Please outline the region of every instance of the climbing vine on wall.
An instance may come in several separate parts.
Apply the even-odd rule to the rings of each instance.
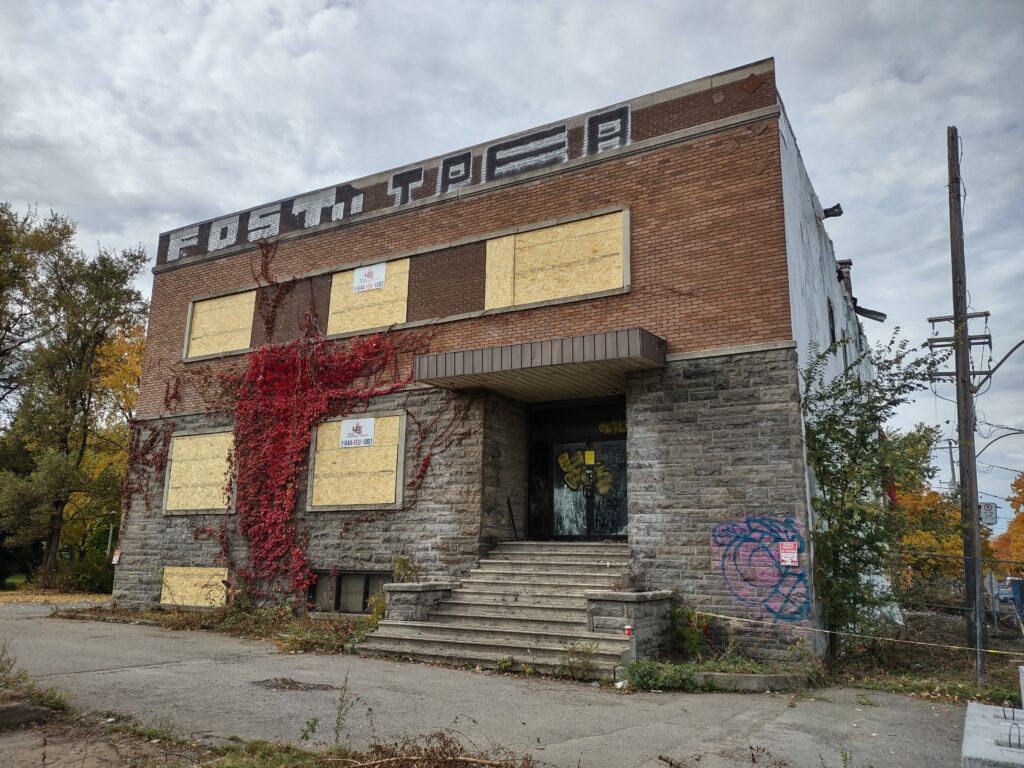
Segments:
[[[398,391],[410,384],[411,376],[399,374],[399,358],[408,346],[389,333],[355,339],[346,349],[316,337],[296,340],[285,344],[261,347],[249,355],[245,372],[235,380],[225,375],[225,386],[235,392],[235,443],[234,454],[236,507],[239,530],[249,546],[249,564],[239,572],[250,591],[262,596],[282,590],[302,596],[312,581],[302,534],[297,527],[296,514],[301,478],[305,469],[313,427],[324,418],[344,416],[365,407],[369,399]]]
[[[195,539],[212,539],[218,547],[217,564],[228,567],[233,590],[255,600],[291,595],[302,600],[314,578],[306,555],[307,535],[300,524],[298,510],[313,430],[319,422],[366,410],[373,398],[402,391],[411,383],[411,359],[428,350],[432,332],[382,333],[345,342],[322,338],[311,290],[308,309],[300,325],[301,338],[282,344],[265,344],[244,357],[244,366],[217,374],[218,364],[175,364],[164,392],[164,412],[175,415],[182,403],[197,397],[210,413],[230,414],[234,420],[234,445],[225,490],[227,498],[234,498],[237,525],[248,554],[237,562],[232,555],[232,535],[227,525],[199,525],[192,530]],[[474,399],[449,395],[444,405],[423,422],[410,413],[413,434],[404,508],[412,504],[436,456],[469,436],[466,414]],[[129,482],[123,499],[127,510],[136,491],[141,493],[164,472],[174,420],[167,419],[162,428],[145,435],[137,429]],[[280,306],[297,284],[295,280],[275,281],[270,271],[276,252],[275,244],[261,243],[251,256],[251,272],[258,286],[257,311],[265,340],[272,340]],[[341,530],[346,534],[352,525],[378,520],[389,512],[375,511],[367,515],[346,516]],[[152,494],[145,492],[147,511]]]

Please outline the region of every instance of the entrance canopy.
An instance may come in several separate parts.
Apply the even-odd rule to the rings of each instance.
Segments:
[[[414,379],[419,382],[454,390],[480,388],[493,390],[523,402],[537,402],[623,394],[625,390],[626,372],[664,367],[667,342],[642,328],[631,329],[566,337],[508,345],[416,356],[414,364]]]

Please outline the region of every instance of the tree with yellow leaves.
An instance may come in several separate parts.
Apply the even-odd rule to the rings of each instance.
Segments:
[[[127,440],[124,407],[132,407],[124,386],[133,374],[120,372],[121,366],[133,367],[119,347],[145,319],[147,306],[135,284],[148,260],[142,248],[122,250],[102,249],[94,256],[87,255],[75,244],[76,224],[53,212],[48,219],[0,217],[0,253],[23,254],[31,268],[23,302],[32,319],[32,337],[5,371],[14,372],[12,417],[0,433],[2,440],[18,445],[19,463],[0,466],[0,544],[43,551],[40,569],[45,582],[52,577],[75,543],[64,534],[67,521],[105,516],[118,509]],[[11,206],[0,206],[0,211],[8,212]]]
[[[1011,483],[1011,495],[1009,499],[1014,515],[1009,524],[1007,530],[995,538],[992,543],[995,558],[1000,561],[1006,561],[997,564],[997,569],[1004,575],[1024,576],[1024,565],[1014,565],[1014,562],[1024,563],[1024,517],[1021,513],[1024,508],[1024,473],[1020,473]]]
[[[955,500],[924,485],[913,487],[900,486],[897,491],[896,509],[901,516],[902,530],[900,541],[902,566],[913,573],[914,579],[929,581],[941,576],[954,578],[963,574],[963,542],[961,531],[959,506]]]

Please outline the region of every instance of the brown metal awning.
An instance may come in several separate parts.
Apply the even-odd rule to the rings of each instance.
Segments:
[[[414,378],[418,382],[455,390],[481,388],[493,390],[522,401],[529,402],[604,396],[624,393],[627,371],[664,367],[667,342],[641,328],[632,329],[565,337],[477,349],[416,356],[414,363]]]

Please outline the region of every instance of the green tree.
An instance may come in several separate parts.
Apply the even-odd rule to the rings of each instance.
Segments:
[[[11,533],[13,543],[42,540],[45,549],[41,569],[45,579],[54,572],[60,551],[66,516],[73,509],[102,515],[119,485],[123,467],[115,461],[103,461],[95,447],[111,426],[111,415],[116,409],[107,380],[117,357],[105,353],[115,340],[144,321],[146,306],[134,283],[148,261],[143,248],[115,251],[104,248],[91,258],[74,244],[76,225],[66,218],[53,213],[44,223],[50,238],[24,238],[34,269],[27,300],[35,327],[34,342],[23,351],[23,368],[18,377],[18,400],[10,430],[26,445],[34,467],[28,474],[0,470],[0,527]]]
[[[35,209],[31,209],[24,215],[17,214],[8,203],[0,203],[0,410],[7,411],[18,388],[25,369],[27,349],[34,339],[38,330],[31,300],[39,253],[58,246],[68,235],[68,222],[55,214],[41,221]]]
[[[817,354],[804,371],[803,411],[805,419],[808,457],[816,478],[814,542],[816,589],[829,639],[829,654],[834,657],[840,650],[838,631],[855,627],[873,615],[889,597],[880,586],[880,577],[888,571],[889,557],[900,536],[900,517],[891,510],[886,491],[891,486],[906,482],[918,483],[933,471],[928,460],[929,434],[884,433],[885,426],[899,408],[925,387],[928,373],[936,363],[936,358],[928,353],[916,354],[894,335],[888,343],[871,348],[852,361],[839,376],[830,377],[828,370],[835,348]]]

